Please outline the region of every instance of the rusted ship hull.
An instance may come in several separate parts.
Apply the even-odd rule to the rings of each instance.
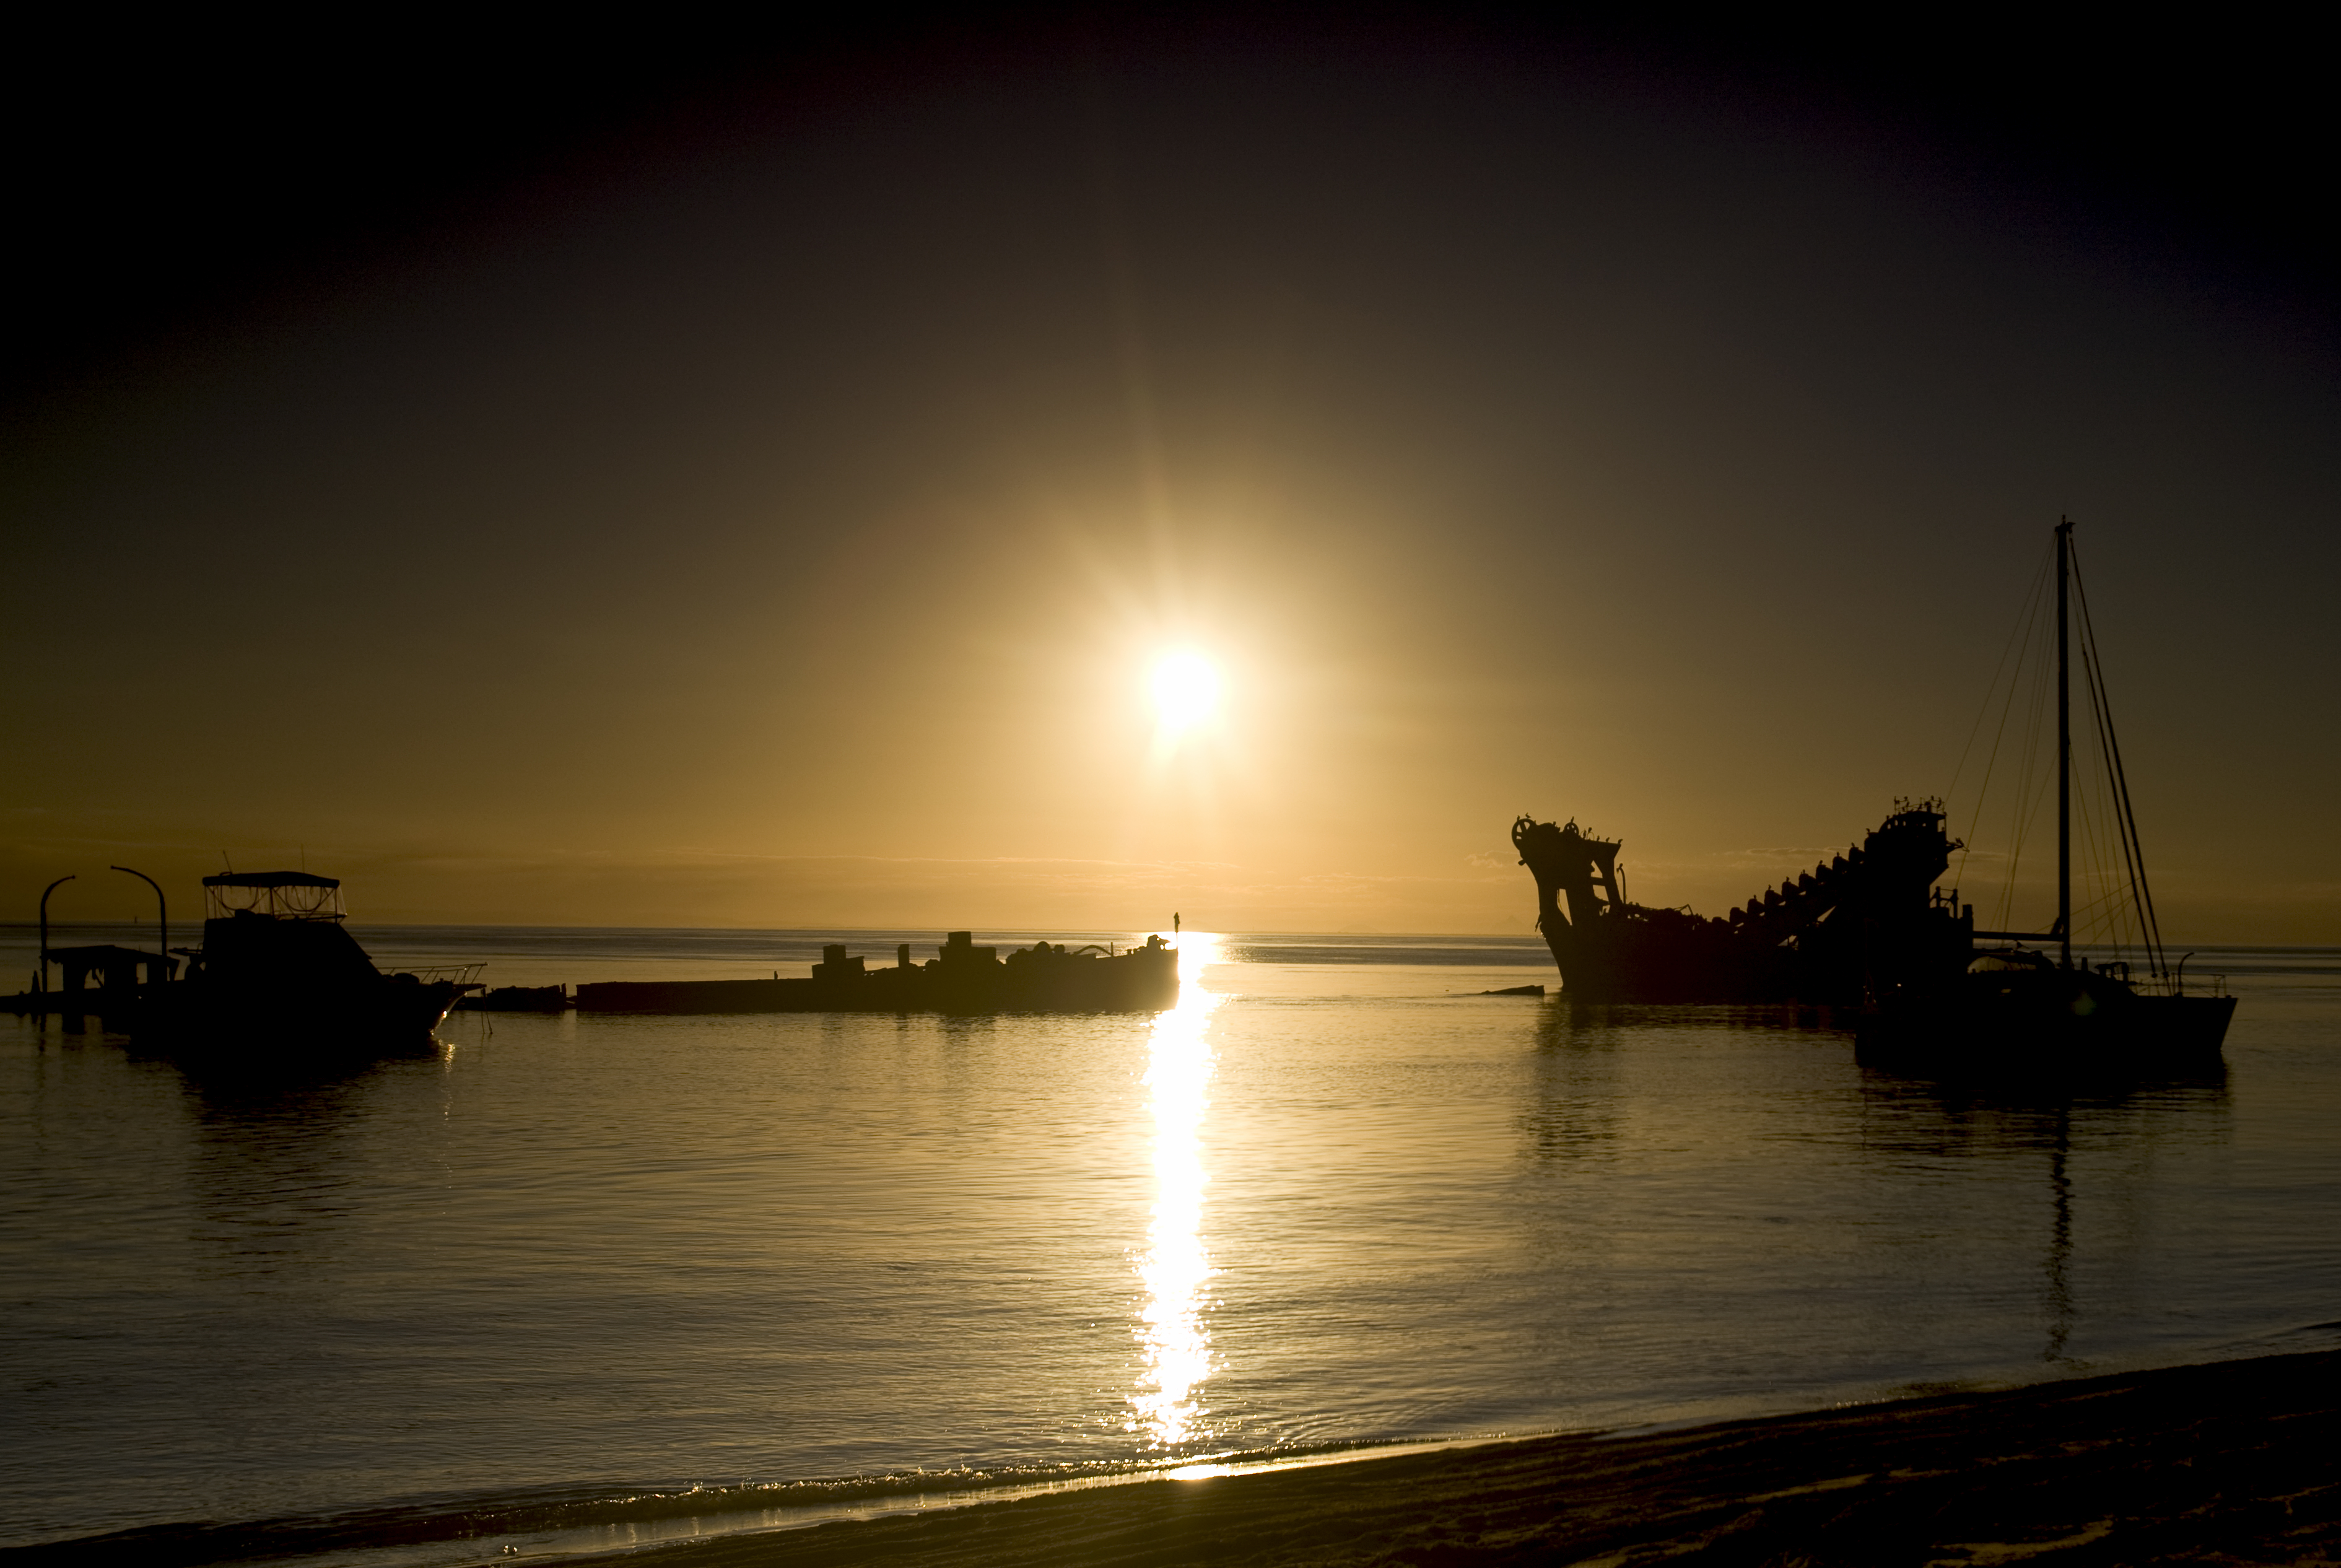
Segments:
[[[1904,990],[1930,988],[1963,971],[1973,942],[1972,918],[1933,889],[1957,844],[1945,834],[1941,811],[1924,804],[1903,807],[1848,852],[1718,918],[1630,903],[1624,898],[1616,862],[1619,843],[1587,835],[1572,821],[1561,827],[1523,816],[1512,826],[1512,844],[1538,885],[1539,926],[1563,978],[1564,995],[1579,1001],[1720,1003],[1788,1001],[1859,1007]]]
[[[1152,1011],[1176,1006],[1180,989],[1177,950],[1156,939],[1121,953],[1074,951],[1044,942],[998,959],[992,948],[973,946],[968,933],[952,933],[933,960],[913,966],[904,947],[895,966],[867,969],[860,958],[848,958],[842,945],[830,946],[811,978],[703,981],[597,982],[576,987],[576,1007],[583,1011],[651,1013],[749,1013],[837,1011],[951,1013]]]

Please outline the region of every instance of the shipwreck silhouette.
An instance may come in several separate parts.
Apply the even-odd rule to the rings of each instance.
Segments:
[[[1974,938],[1972,912],[1934,888],[1957,843],[1947,836],[1938,801],[1904,802],[1859,844],[1721,917],[1706,918],[1682,908],[1646,907],[1625,900],[1616,866],[1620,842],[1588,836],[1573,820],[1560,827],[1522,815],[1511,829],[1513,845],[1538,884],[1539,924],[1571,997],[1581,1000],[1641,1002],[1747,1002],[1795,1000],[1856,1007],[1875,991],[1965,968]]]

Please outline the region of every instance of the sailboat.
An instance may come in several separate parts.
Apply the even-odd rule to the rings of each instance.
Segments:
[[[2236,1002],[2216,985],[2187,989],[2183,958],[2174,969],[2162,943],[2078,571],[2070,520],[2061,520],[2055,531],[2057,849],[2056,918],[2046,932],[1976,930],[1965,969],[1873,987],[1865,1000],[1858,1035],[1865,1057],[1940,1067],[1999,1064],[2047,1068],[2186,1070],[2217,1064]],[[2127,959],[2074,959],[2073,753],[2071,734],[2072,609],[2078,602],[2082,671],[2105,762],[2127,898],[2135,909],[2144,972]],[[2033,943],[2054,944],[2052,955]]]

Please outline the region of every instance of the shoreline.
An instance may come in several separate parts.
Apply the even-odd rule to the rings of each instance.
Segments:
[[[1164,1479],[561,1558],[568,1563],[655,1561],[662,1568],[812,1568],[875,1562],[951,1568],[1044,1563],[1139,1568],[1186,1563],[1643,1563],[1689,1559],[1713,1563],[1998,1564],[2051,1557],[2068,1563],[2341,1563],[2341,1350],[2206,1364],[1620,1434],[1532,1437],[1200,1479]]]

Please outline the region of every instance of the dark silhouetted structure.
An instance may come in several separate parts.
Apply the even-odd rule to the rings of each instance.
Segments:
[[[570,997],[564,985],[541,987],[503,987],[487,990],[483,995],[461,997],[454,1005],[460,1010],[511,1012],[556,1012],[564,1010],[570,1006]]]
[[[2216,984],[2187,991],[2183,958],[2174,969],[2163,946],[2099,657],[2079,576],[2071,521],[2061,520],[2054,533],[2057,819],[2057,915],[2047,933],[1982,932],[1977,936],[2007,945],[1967,955],[1957,974],[1928,970],[1902,985],[1874,987],[1861,1021],[1863,1052],[1874,1061],[1932,1068],[1988,1064],[2034,1071],[2113,1067],[2197,1067],[2217,1063],[2236,1002]],[[2071,655],[2077,640],[2093,728],[2103,757],[2120,877],[2135,915],[2147,972],[2137,976],[2127,960],[2092,964],[2073,958]],[[2054,941],[2057,957],[2022,946],[2028,941]]]
[[[170,980],[178,969],[178,960],[167,956],[167,926],[158,920],[158,949],[152,952],[109,944],[52,947],[49,940],[48,902],[56,888],[77,878],[72,874],[54,880],[44,889],[39,905],[38,965],[31,989],[0,1000],[0,1008],[18,1014],[58,1014],[68,1019],[68,1028],[79,1029],[86,1014],[103,1018],[125,1019],[136,1010],[142,999]],[[52,990],[48,983],[48,969],[54,964],[60,969],[59,988]]]
[[[1934,885],[1960,845],[1946,834],[1940,801],[1905,801],[1860,844],[1718,918],[1628,902],[1616,862],[1619,843],[1523,816],[1512,826],[1512,844],[1539,888],[1539,923],[1572,1000],[1601,1002],[1802,1002],[1855,1010],[1864,1051],[1873,1058],[1933,1065],[2022,1061],[2037,1066],[2216,1062],[2236,1003],[2224,994],[2187,993],[2182,973],[2166,962],[2099,665],[2082,600],[2083,662],[2094,721],[2107,756],[2116,828],[2148,969],[2141,978],[2124,961],[2075,965],[2072,948],[2069,605],[2078,588],[2069,521],[2056,531],[2058,844],[2057,918],[2046,932],[1977,931],[1971,908]],[[2025,945],[2054,943],[2056,958]]]
[[[1574,821],[1559,827],[1523,816],[1512,827],[1513,846],[1538,882],[1539,923],[1571,997],[1583,1000],[1648,1002],[1748,1002],[1796,1000],[1838,1006],[1860,1006],[1875,986],[1907,984],[1929,972],[1961,966],[1971,941],[1972,918],[1932,888],[1957,844],[1946,835],[1938,802],[1904,803],[1858,846],[1718,918],[1629,903],[1622,896],[1615,862],[1619,843],[1585,835]]]
[[[166,981],[176,974],[180,961],[162,954],[111,945],[95,945],[45,949],[44,959],[60,967],[60,994],[69,997],[94,992],[97,995],[127,998],[138,995],[145,986]]]
[[[384,973],[344,927],[346,913],[337,879],[298,871],[230,873],[204,878],[206,906],[203,941],[184,981],[150,992],[126,1023],[132,1034],[194,1046],[243,1052],[324,1054],[424,1041],[458,997],[472,988],[467,970]]]
[[[576,1006],[582,1010],[639,1012],[785,1012],[837,1011],[982,1013],[1028,1011],[1151,1011],[1175,1006],[1179,995],[1178,950],[1157,937],[1119,954],[1093,945],[1076,949],[1043,941],[1000,958],[995,947],[974,945],[970,932],[949,932],[935,958],[913,966],[907,943],[898,947],[895,966],[872,969],[841,944],[828,944],[809,978],[589,983],[576,987]]]

